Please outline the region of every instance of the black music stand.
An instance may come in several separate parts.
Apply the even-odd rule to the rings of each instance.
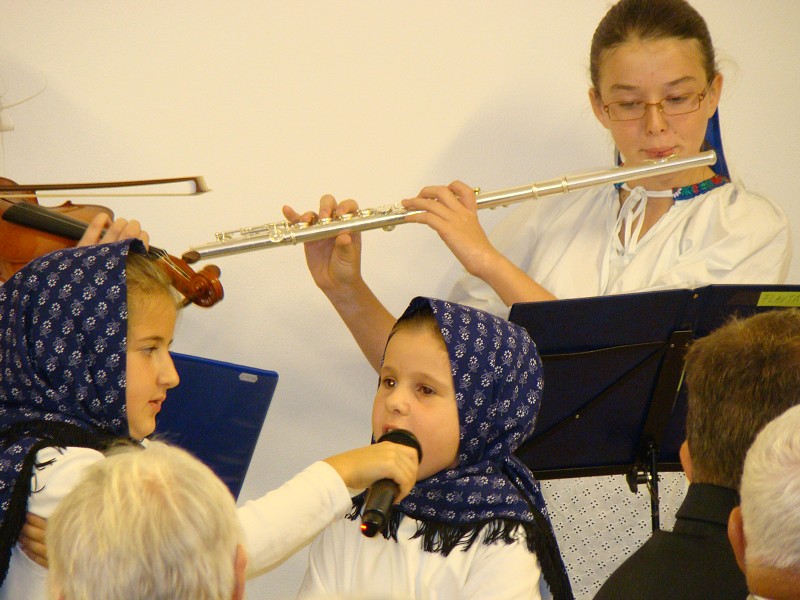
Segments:
[[[533,435],[516,452],[539,479],[625,474],[633,493],[642,482],[650,492],[653,530],[659,529],[658,471],[680,471],[679,449],[685,437],[686,397],[682,384],[684,352],[691,340],[704,336],[734,315],[746,316],[763,311],[800,305],[800,286],[762,285],[713,285],[691,290],[671,290],[512,305],[509,320],[526,328],[537,345],[544,367],[545,382],[542,405]]]

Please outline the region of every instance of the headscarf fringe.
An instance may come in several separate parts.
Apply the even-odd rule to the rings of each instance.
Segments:
[[[567,572],[553,532],[547,519],[535,509],[533,515],[537,526],[533,537],[526,531],[529,548],[532,540],[537,558],[538,558],[543,576],[549,588],[554,600],[570,600],[574,598]]]

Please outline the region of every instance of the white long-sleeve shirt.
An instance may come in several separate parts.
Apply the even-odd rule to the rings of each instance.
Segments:
[[[249,501],[237,510],[245,534],[248,557],[248,578],[276,567],[314,539],[323,529],[344,516],[352,508],[351,494],[354,490],[348,490],[338,473],[327,463],[320,461],[313,464],[276,489],[257,499]]]

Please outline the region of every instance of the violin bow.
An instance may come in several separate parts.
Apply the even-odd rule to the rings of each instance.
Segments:
[[[104,182],[74,183],[28,184],[0,185],[0,194],[5,197],[55,197],[78,196],[82,197],[101,196],[105,197],[112,196],[186,196],[203,194],[210,191],[203,176],[195,176],[193,177],[183,177],[141,180]],[[65,194],[46,193],[55,190],[82,190],[105,189],[171,185],[185,183],[192,185],[189,192],[178,192],[138,193],[134,192],[105,194],[99,193]]]

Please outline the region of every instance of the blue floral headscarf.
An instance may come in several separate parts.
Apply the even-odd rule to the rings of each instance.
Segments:
[[[423,550],[446,555],[458,546],[468,548],[482,536],[484,544],[511,543],[518,529],[524,530],[529,551],[535,552],[554,598],[571,598],[571,589],[550,523],[539,483],[530,471],[513,453],[533,432],[542,396],[543,385],[542,364],[535,345],[524,328],[480,310],[431,298],[416,297],[397,322],[399,323],[429,308],[435,316],[450,358],[460,424],[460,441],[457,467],[439,472],[418,483],[399,505],[385,535],[396,538],[399,521],[404,513],[420,521],[415,537],[421,537]],[[363,503],[363,496],[354,500],[355,509],[350,516],[355,518]]]
[[[102,449],[113,439],[128,436],[125,399],[127,315],[126,257],[131,247],[144,252],[141,242],[128,240],[111,244],[61,250],[41,257],[28,264],[0,287],[0,514],[0,571],[3,581],[9,565],[10,553],[24,522],[32,472],[38,450],[50,446],[78,446]]]

